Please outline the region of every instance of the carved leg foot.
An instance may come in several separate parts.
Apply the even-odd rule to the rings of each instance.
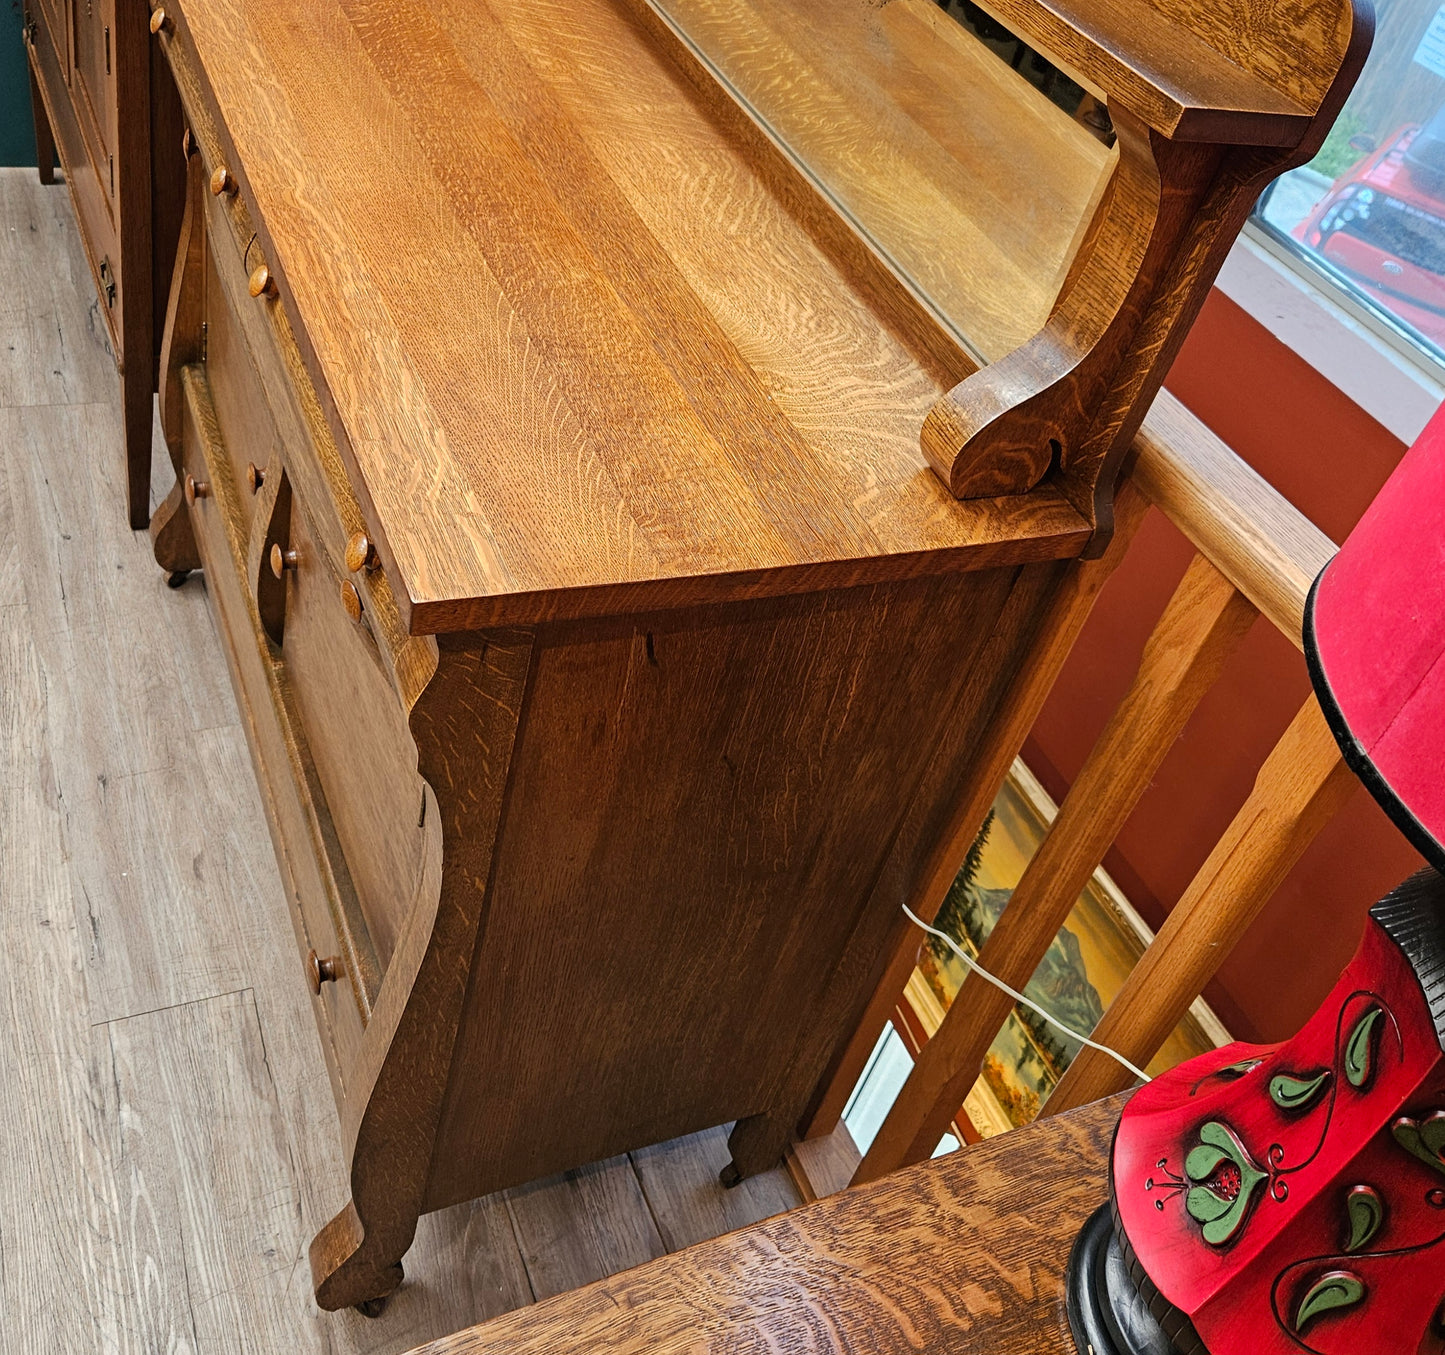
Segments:
[[[354,1305],[354,1311],[367,1318],[374,1319],[381,1317],[388,1306],[391,1298],[389,1294],[381,1297],[365,1301]],[[396,1268],[397,1274],[397,1287],[405,1276],[402,1268],[399,1264]]]
[[[182,486],[178,482],[157,509],[150,522],[149,530],[154,554],[158,564],[169,574],[168,585],[173,588],[179,587],[191,571],[202,567],[189,515],[185,507]]]
[[[316,1300],[320,1308],[331,1311],[352,1307],[368,1316],[378,1316],[390,1295],[401,1285],[404,1275],[400,1257],[410,1243],[415,1221],[399,1246],[388,1239],[394,1235],[388,1230],[367,1231],[350,1201],[315,1237],[308,1250]]]
[[[793,1134],[795,1118],[775,1115],[757,1115],[737,1121],[728,1140],[732,1160],[719,1176],[722,1184],[730,1189],[742,1180],[780,1165]]]
[[[29,74],[37,155],[38,176],[41,183],[47,185],[54,183],[55,145],[52,131],[34,70],[30,67]]]

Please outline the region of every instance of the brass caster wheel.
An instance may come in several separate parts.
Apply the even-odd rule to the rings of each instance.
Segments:
[[[167,586],[172,589],[179,589],[188,579],[192,571],[188,570],[178,570],[169,574],[166,580]]]
[[[734,1162],[730,1161],[719,1173],[719,1179],[722,1186],[727,1189],[731,1189],[740,1184],[743,1179],[740,1170]]]

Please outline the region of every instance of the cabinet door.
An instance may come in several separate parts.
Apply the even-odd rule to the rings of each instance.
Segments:
[[[73,21],[73,46],[74,66],[72,84],[77,118],[99,183],[113,213],[115,188],[114,162],[116,102],[113,70],[114,64],[113,0],[71,0]]]
[[[44,27],[57,56],[61,72],[67,86],[71,85],[71,68],[72,64],[69,9],[68,0],[33,0],[30,11]]]

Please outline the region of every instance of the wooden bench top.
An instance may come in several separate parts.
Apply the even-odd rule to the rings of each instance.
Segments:
[[[1074,1239],[1089,1214],[1106,1198],[1108,1149],[1125,1097],[1117,1097],[914,1167],[420,1347],[412,1355],[716,1355],[726,1352],[807,1351],[812,1355],[915,1355],[918,1351],[975,1355],[1075,1355],[1064,1309],[1062,1274]]]
[[[315,0],[300,11],[286,0],[179,0],[176,41],[194,53],[260,233],[251,262],[265,255],[345,453],[409,627],[424,632],[657,607],[1077,554],[1086,524],[1055,489],[1011,501],[956,502],[925,465],[918,432],[933,401],[975,364],[943,331],[904,323],[896,300],[759,167],[759,155],[623,0]],[[1011,230],[1038,238],[1000,245],[1064,262],[1102,152],[1075,128],[1031,164],[1033,200],[1073,199],[1053,215],[1024,214]],[[976,43],[989,82],[965,80],[958,96],[998,102],[1006,67]],[[1048,296],[1014,290],[1020,335],[1047,310]],[[1006,215],[997,200],[954,204],[986,232]]]

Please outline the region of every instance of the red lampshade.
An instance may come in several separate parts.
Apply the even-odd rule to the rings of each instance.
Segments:
[[[1305,648],[1316,693],[1351,766],[1413,844],[1438,869],[1445,871],[1445,626],[1445,410],[1440,410],[1415,442],[1339,552],[1318,578],[1305,613]]]

